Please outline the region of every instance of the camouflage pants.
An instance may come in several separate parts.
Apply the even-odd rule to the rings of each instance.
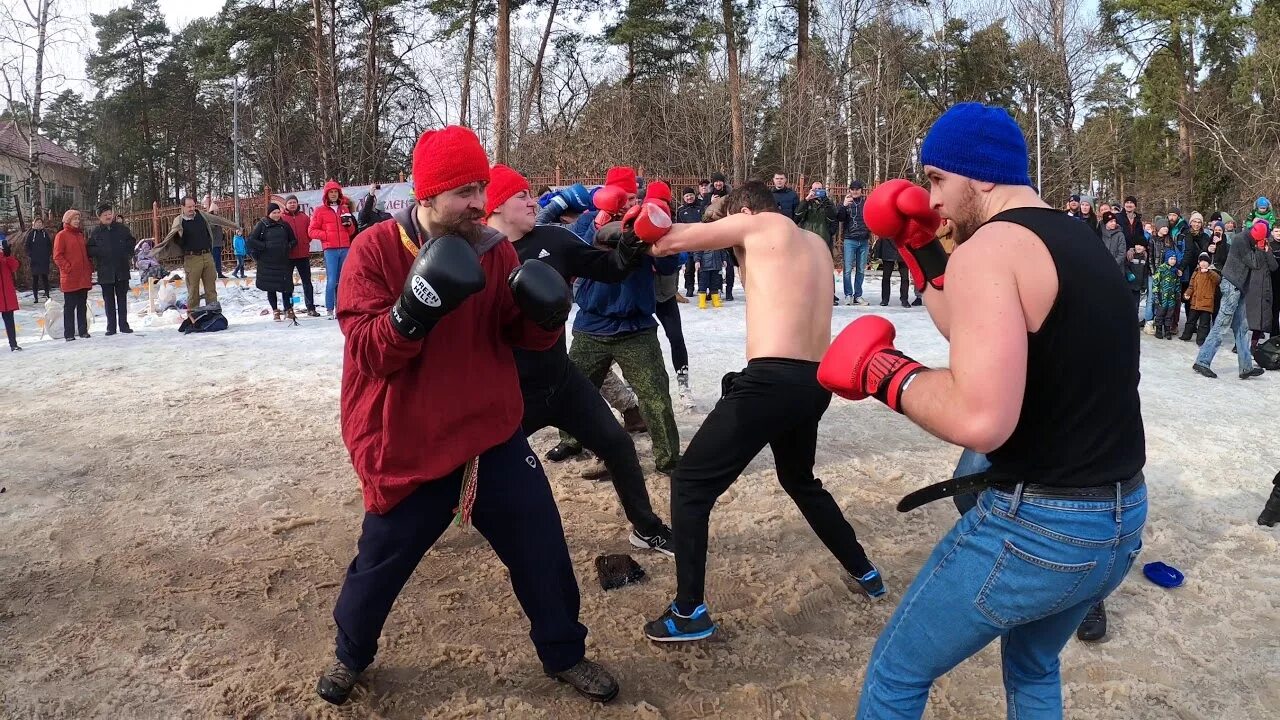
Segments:
[[[569,354],[570,359],[596,387],[601,387],[614,362],[618,363],[624,377],[634,390],[641,415],[648,426],[653,445],[655,465],[659,470],[668,471],[674,469],[679,459],[679,438],[671,401],[669,380],[655,328],[635,333],[616,336],[598,336],[575,332]],[[561,431],[561,442],[577,443],[572,437]]]

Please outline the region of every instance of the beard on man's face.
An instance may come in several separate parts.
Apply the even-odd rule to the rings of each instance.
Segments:
[[[949,210],[949,219],[954,229],[953,237],[957,245],[967,241],[983,223],[982,212],[977,191],[970,186],[966,184],[964,194],[957,203],[953,204]]]
[[[483,226],[480,221],[483,217],[483,211],[470,208],[466,208],[457,214],[443,215],[431,223],[428,229],[432,237],[439,237],[445,235],[455,235],[463,238],[473,245],[480,240]]]

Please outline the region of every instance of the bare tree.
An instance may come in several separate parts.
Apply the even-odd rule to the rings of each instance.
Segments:
[[[511,13],[510,0],[497,0],[497,36],[496,40],[497,86],[494,106],[496,115],[494,130],[495,140],[495,160],[499,163],[507,164],[510,138],[509,126],[510,82],[510,20]]]
[[[742,182],[746,174],[746,159],[741,98],[742,84],[737,45],[737,29],[735,14],[734,0],[722,0],[722,10],[727,63],[731,121],[732,127],[732,183],[737,184]]]
[[[39,214],[43,203],[43,184],[39,140],[46,83],[66,79],[59,73],[50,73],[46,61],[50,49],[74,40],[77,27],[58,5],[58,0],[6,0],[0,8],[0,44],[18,48],[18,52],[0,60],[0,76],[5,86],[7,104],[11,110],[17,101],[26,106],[25,124],[15,119],[15,128],[24,135],[28,145],[28,172],[27,185],[33,217]]]

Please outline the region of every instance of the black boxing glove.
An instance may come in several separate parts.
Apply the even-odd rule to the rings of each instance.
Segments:
[[[633,231],[623,229],[623,223],[615,220],[599,229],[595,237],[595,244],[605,248],[615,250],[623,261],[624,266],[631,269],[637,269],[648,252],[649,246],[639,239]]]
[[[507,280],[516,303],[527,317],[546,330],[561,328],[567,320],[573,302],[569,288],[559,273],[549,265],[531,258],[512,271]]]
[[[466,240],[455,235],[447,235],[428,241],[419,251],[404,285],[401,296],[390,312],[391,323],[402,336],[411,340],[422,340],[438,320],[461,305],[469,297],[485,288],[485,275],[477,253]]]

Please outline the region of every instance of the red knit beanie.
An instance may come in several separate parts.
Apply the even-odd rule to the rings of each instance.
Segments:
[[[604,185],[616,186],[633,195],[638,193],[638,185],[636,172],[633,168],[626,166],[616,166],[608,169]]]
[[[669,206],[672,206],[672,192],[668,184],[663,181],[653,181],[646,186],[645,202],[651,202],[661,200]]]
[[[490,171],[490,181],[487,187],[487,197],[485,207],[485,217],[492,215],[495,209],[520,192],[531,190],[528,180],[511,168],[503,164],[495,164]]]
[[[487,182],[490,178],[488,158],[476,135],[468,128],[450,125],[442,129],[425,131],[414,148],[412,169],[415,198],[421,200],[433,197],[443,192],[474,182]]]

